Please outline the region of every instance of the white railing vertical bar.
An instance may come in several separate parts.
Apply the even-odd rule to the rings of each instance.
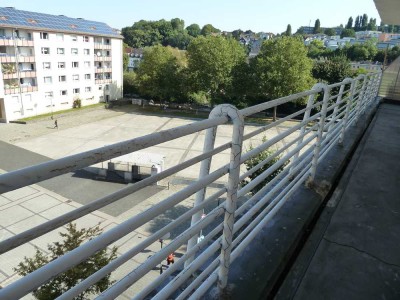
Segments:
[[[314,155],[312,163],[311,171],[309,179],[311,183],[314,180],[318,163],[319,154],[323,136],[323,133],[327,109],[329,96],[330,94],[330,87],[326,85],[324,85],[324,94],[321,112],[321,116],[319,122],[318,134],[316,142],[314,148]]]
[[[349,118],[350,109],[353,102],[353,100],[354,90],[356,85],[356,81],[354,80],[352,80],[350,88],[350,92],[348,97],[347,99],[345,115],[343,119],[343,123],[342,123],[340,136],[339,140],[339,144],[342,145],[343,143],[345,132],[345,131]]]

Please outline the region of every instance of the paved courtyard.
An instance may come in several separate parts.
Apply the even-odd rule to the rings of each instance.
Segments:
[[[59,129],[53,129],[54,121],[49,118],[32,121],[27,124],[0,124],[0,168],[5,172],[51,159],[55,159],[156,132],[195,122],[195,119],[145,115],[122,110],[114,111],[99,107],[57,116]],[[94,181],[86,171],[79,171],[1,195],[0,196],[0,241],[89,202],[124,187],[122,184]],[[161,187],[151,187],[136,194],[122,199],[110,206],[77,220],[78,226],[85,227],[99,225],[106,230],[149,208],[198,177],[199,164],[181,172],[165,181]],[[145,149],[145,153],[161,155],[165,157],[165,169],[202,153],[205,132],[201,132]],[[18,277],[12,269],[25,256],[31,256],[36,246],[45,251],[46,244],[58,239],[58,229],[50,233],[12,251],[0,256],[0,285],[6,285]],[[132,247],[142,238],[151,234],[178,216],[180,213],[193,205],[193,199],[191,198],[183,202],[177,211],[161,216],[118,241],[119,253],[123,253]],[[160,248],[159,243],[154,243],[143,253],[136,256],[112,274],[119,279]],[[216,144],[219,145],[230,141],[232,127],[227,125],[219,127]],[[123,295],[120,299],[127,299],[148,280],[157,276],[160,271],[154,270],[149,273],[137,284]],[[213,169],[229,162],[229,150],[215,156],[213,160]],[[265,134],[260,134],[246,143],[245,148],[249,149],[250,143],[258,146]],[[283,129],[283,127],[265,132],[266,137],[271,138]],[[257,126],[246,126],[246,132],[254,130]]]

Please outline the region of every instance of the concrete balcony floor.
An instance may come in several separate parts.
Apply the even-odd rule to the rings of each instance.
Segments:
[[[276,299],[400,299],[400,155],[400,105],[384,104],[380,105],[374,118],[359,144],[357,149],[320,217],[313,231],[277,294]]]

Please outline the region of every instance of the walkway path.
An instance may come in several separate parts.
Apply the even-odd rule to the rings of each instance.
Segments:
[[[310,238],[279,293],[277,299],[400,299],[400,121],[400,105],[382,104],[359,146],[348,167]]]

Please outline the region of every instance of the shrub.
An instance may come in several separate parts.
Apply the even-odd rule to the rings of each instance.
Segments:
[[[44,300],[48,300],[56,298],[80,282],[105,266],[111,261],[116,258],[117,247],[114,247],[109,250],[105,249],[99,251],[84,261],[65,272],[52,279],[47,283],[43,285],[32,293],[37,299]],[[50,255],[47,255],[37,248],[35,255],[30,258],[24,257],[23,261],[19,263],[18,267],[14,269],[18,274],[24,276],[40,268],[51,261],[59,257],[81,245],[85,241],[90,240],[99,235],[102,231],[98,226],[91,228],[78,230],[75,224],[71,223],[67,225],[67,233],[58,233],[65,239],[61,242],[55,242],[47,246]],[[110,279],[110,274],[109,274],[74,299],[87,299],[86,295],[100,293],[105,290],[115,282]]]

